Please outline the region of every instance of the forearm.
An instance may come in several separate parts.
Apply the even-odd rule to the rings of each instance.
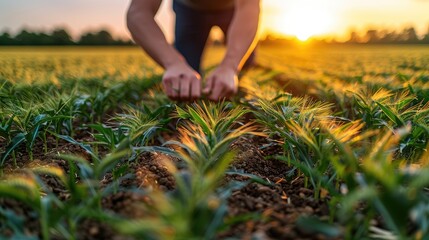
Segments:
[[[256,37],[258,29],[260,11],[259,0],[243,0],[247,1],[240,6],[236,6],[235,14],[233,19],[229,30],[227,34],[227,51],[224,59],[221,64],[226,67],[232,68],[237,71],[239,71],[246,60],[254,49],[256,45]]]
[[[184,63],[183,57],[169,44],[160,28],[155,21],[154,17],[161,1],[159,1],[150,8],[140,6],[139,0],[133,0],[127,14],[127,25],[134,40],[139,45],[160,65],[165,68],[178,63]]]

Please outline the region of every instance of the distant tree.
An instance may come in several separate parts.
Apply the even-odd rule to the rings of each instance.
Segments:
[[[81,36],[79,41],[78,42],[79,45],[96,45],[95,35],[93,33],[87,32],[89,33],[86,33]]]
[[[97,36],[100,42],[100,43],[108,45],[116,43],[115,42],[115,41],[112,36],[109,32],[105,30],[101,30],[96,36]]]
[[[42,46],[53,45],[61,46],[64,45],[130,45],[135,45],[132,41],[128,39],[114,39],[110,33],[106,30],[101,30],[94,33],[90,32],[83,34],[78,42],[74,42],[70,34],[66,30],[61,28],[58,28],[49,33],[43,32],[33,32],[26,29],[21,30],[16,36],[11,36],[9,32],[0,33],[0,45],[33,45],[37,46],[44,45]]]
[[[395,31],[382,30],[380,34],[381,36],[379,42],[382,43],[387,43],[385,44],[391,43],[395,43],[397,41],[398,35]]]
[[[37,42],[38,42],[38,38],[37,34],[30,32],[25,29],[24,28],[21,32],[16,35],[14,39],[16,45],[32,45]]]
[[[426,33],[421,41],[422,43],[429,44],[429,27],[428,25],[427,33]]]
[[[408,28],[405,28],[399,33],[397,37],[396,42],[401,43],[418,43],[419,41],[417,34],[414,28],[412,27]]]
[[[365,36],[366,42],[369,43],[378,43],[379,41],[378,31],[377,30],[369,29],[371,30],[367,30],[367,32]]]
[[[348,41],[346,42],[351,43],[357,43],[361,42],[360,36],[359,35],[356,31],[352,31],[350,34],[350,37]]]
[[[10,34],[8,32],[4,32],[1,36],[0,34],[0,45],[12,45],[14,41]]]
[[[55,44],[52,37],[49,34],[42,32],[38,33],[36,33],[36,36],[34,41],[30,44],[28,45],[42,45],[44,46],[53,45]]]
[[[408,28],[404,29],[404,30],[406,37],[406,43],[418,43],[419,41],[419,40],[418,36],[414,27],[412,27]]]
[[[130,40],[126,40],[118,39],[117,41],[116,39],[114,45],[127,46],[131,46],[136,44],[134,42]]]
[[[70,35],[65,29],[56,29],[52,32],[51,37],[54,45],[70,45],[74,44],[74,43],[71,36]]]
[[[80,45],[110,45],[115,44],[115,41],[110,33],[106,30],[101,30],[100,32],[94,33],[89,32],[82,35],[78,43]]]

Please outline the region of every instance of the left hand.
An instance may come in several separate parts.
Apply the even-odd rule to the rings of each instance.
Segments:
[[[206,81],[206,85],[203,90],[203,93],[207,95],[210,100],[215,101],[223,100],[224,98],[229,99],[238,92],[238,82],[237,71],[230,67],[225,66],[221,65],[216,69],[207,77]]]

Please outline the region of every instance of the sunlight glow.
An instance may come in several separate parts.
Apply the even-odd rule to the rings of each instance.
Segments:
[[[334,12],[327,5],[323,5],[323,2],[308,1],[304,0],[305,1],[300,1],[290,6],[283,6],[288,9],[282,15],[278,15],[274,24],[273,29],[280,34],[296,36],[299,40],[304,41],[308,40],[311,36],[326,34],[333,30],[335,19]]]

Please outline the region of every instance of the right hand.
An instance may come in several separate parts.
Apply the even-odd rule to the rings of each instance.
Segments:
[[[162,83],[166,94],[171,100],[192,101],[198,99],[201,95],[201,76],[195,71],[185,62],[181,62],[172,65],[167,68],[163,76]]]

